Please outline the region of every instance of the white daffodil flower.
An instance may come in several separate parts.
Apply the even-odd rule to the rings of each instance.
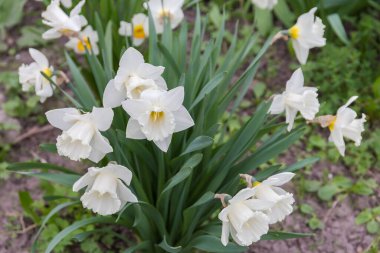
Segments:
[[[164,22],[166,18],[169,21],[172,29],[176,28],[181,22],[184,18],[184,14],[182,9],[183,3],[184,5],[184,0],[150,0],[144,4],[145,8],[150,10],[154,21],[156,32],[159,34],[164,31]]]
[[[136,197],[126,185],[130,185],[132,177],[132,172],[127,168],[123,166],[110,163],[106,167],[100,168],[91,167],[86,174],[81,177],[73,186],[73,191],[78,192],[81,188],[87,187],[85,193],[82,195],[81,200],[84,208],[92,209],[90,210],[101,215],[110,215],[119,212],[127,202],[135,203],[138,201]]]
[[[248,246],[255,242],[259,241],[262,235],[267,234],[269,229],[269,217],[261,210],[269,210],[273,204],[273,202],[264,200],[252,199],[255,194],[255,189],[246,188],[237,193],[232,199],[228,201],[230,204],[219,213],[218,218],[223,222],[222,229],[221,242],[225,247],[228,243],[230,234],[236,243],[242,246]]]
[[[125,36],[132,37],[133,45],[136,46],[140,46],[148,36],[149,32],[149,20],[148,18],[145,14],[141,13],[140,13],[133,15],[132,22],[130,23],[123,21],[120,22],[119,34],[123,36]]]
[[[41,73],[42,72],[48,77],[52,79],[52,81],[56,82],[56,78],[57,77],[53,76],[54,68],[51,66],[49,66],[49,62],[45,55],[36,49],[30,48],[29,52],[34,62],[28,65],[24,64],[20,66],[19,71],[19,81],[22,85],[22,91],[29,91],[31,87],[34,87],[36,95],[40,97],[40,102],[42,103],[49,97],[53,96],[54,87],[51,85],[49,80],[44,77]]]
[[[165,81],[161,76],[165,69],[164,67],[158,66],[154,66],[145,62],[142,54],[134,48],[130,47],[126,51],[121,58],[118,71],[114,79],[110,80],[105,89],[103,96],[103,106],[112,108],[120,106],[122,101],[129,99],[138,99],[143,91],[148,90],[167,90],[167,86]]]
[[[168,150],[172,137],[173,133],[182,131],[194,125],[193,120],[187,110],[182,104],[184,99],[184,87],[178,87],[169,91],[148,90],[143,92],[140,97],[140,99],[130,99],[123,102],[122,105],[124,109],[130,116],[126,131],[126,137],[133,139],[147,139],[154,142],[161,150],[165,152]]]
[[[343,157],[345,154],[345,146],[344,137],[354,141],[356,146],[360,146],[362,139],[362,133],[365,129],[364,128],[364,124],[366,121],[366,115],[362,114],[362,118],[357,120],[357,114],[355,111],[347,107],[351,104],[359,97],[355,96],[350,98],[348,102],[343,106],[338,109],[337,115],[333,117],[333,119],[328,126],[331,132],[329,139],[329,141],[334,143],[338,150]]]
[[[60,7],[60,0],[52,0],[52,1],[45,11],[42,14],[43,20],[42,22],[46,25],[52,27],[41,36],[45,39],[55,39],[60,37],[63,35],[71,37],[71,35],[79,33],[84,26],[87,25],[87,21],[84,16],[79,15],[84,4],[86,0],[83,0],[75,7],[71,10],[69,17]]]
[[[278,2],[278,0],[252,0],[253,4],[254,4],[258,7],[262,9],[268,9],[270,10],[274,8],[274,7]]]
[[[78,54],[86,54],[86,48],[89,52],[89,53],[93,52],[96,55],[100,54],[99,53],[99,49],[97,44],[99,40],[98,35],[98,34],[91,26],[87,26],[83,31],[79,32],[78,37],[70,37],[69,41],[65,44],[66,46],[67,47],[72,49]]]
[[[296,24],[288,30],[290,36],[292,41],[293,47],[295,51],[296,56],[298,60],[301,64],[305,64],[308,58],[309,50],[315,47],[322,47],[326,45],[326,40],[323,36],[325,27],[319,17],[315,17],[314,15],[317,9],[316,7],[311,9],[308,13],[302,14],[298,19]]]
[[[303,86],[304,84],[304,77],[301,68],[298,68],[292,75],[290,79],[287,83],[285,92],[279,95],[275,95],[271,106],[268,113],[275,114],[281,114],[284,110],[286,113],[286,123],[288,123],[288,132],[293,128],[295,118],[298,112],[299,111],[304,118],[308,120],[313,120],[316,114],[318,113],[320,105],[318,99],[317,88]]]
[[[46,112],[47,119],[51,125],[62,130],[63,131],[61,135],[57,137],[57,149],[59,155],[69,157],[71,160],[78,161],[82,159],[88,159],[96,163],[100,161],[106,154],[112,152],[113,150],[106,138],[101,135],[100,131],[105,131],[110,128],[113,118],[113,112],[111,108],[98,108],[94,107],[91,113],[80,114],[80,111],[74,108],[66,108],[53,110]]]
[[[284,220],[286,216],[292,213],[293,209],[292,205],[295,201],[292,194],[285,191],[281,188],[277,187],[289,182],[293,178],[295,174],[290,172],[284,172],[272,176],[268,178],[262,182],[255,182],[252,189],[255,190],[255,198],[262,200],[274,202],[270,209],[263,211],[268,215],[269,219],[269,224],[273,224],[280,221]]]

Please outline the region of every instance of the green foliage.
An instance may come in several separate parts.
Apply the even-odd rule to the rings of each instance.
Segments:
[[[26,2],[26,0],[20,0],[16,1],[10,0],[4,0],[0,1],[0,52],[6,50],[7,46],[5,42],[4,41],[6,37],[6,28],[9,28],[14,26],[18,24],[21,20],[23,13],[23,7]]]
[[[380,214],[380,205],[376,207],[371,209],[366,209],[361,212],[357,215],[355,220],[357,225],[364,225],[365,223],[367,231],[372,234],[376,234],[380,233],[380,220],[379,222]]]
[[[322,229],[324,228],[324,224],[323,223],[317,216],[313,207],[307,204],[301,204],[300,207],[301,214],[302,213],[309,217],[309,219],[307,223],[309,227],[313,230]]]

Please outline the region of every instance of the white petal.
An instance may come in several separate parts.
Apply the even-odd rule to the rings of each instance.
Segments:
[[[136,74],[140,77],[146,79],[153,79],[153,80],[161,76],[163,73],[165,69],[164,67],[160,66],[155,66],[147,63],[144,63],[140,64],[137,70],[137,72]]]
[[[169,92],[164,93],[162,100],[163,105],[162,105],[166,110],[171,111],[176,111],[180,109],[184,100],[184,87],[180,86],[173,89],[168,91]]]
[[[294,124],[295,118],[297,114],[298,111],[295,109],[289,108],[291,107],[286,107],[286,123],[288,123],[288,127],[287,130],[290,131],[292,130]]]
[[[146,137],[142,131],[141,132],[141,127],[138,122],[138,121],[131,118],[128,122],[126,132],[126,138],[133,139],[146,139]]]
[[[272,114],[278,114],[282,113],[285,109],[284,96],[282,95],[276,95],[273,97],[273,101],[269,110],[269,113]]]
[[[102,159],[103,159],[105,155],[112,152],[113,150],[112,146],[111,146],[106,138],[100,134],[97,130],[91,142],[92,151],[88,159],[96,163],[97,163]]]
[[[56,39],[62,36],[61,35],[61,34],[57,29],[53,28],[51,29],[50,29],[42,34],[42,38],[46,40]]]
[[[132,193],[132,191],[119,180],[117,182],[118,186],[117,189],[118,195],[121,200],[123,205],[129,202],[132,203],[137,203],[138,201],[137,197]]]
[[[68,129],[72,126],[73,122],[71,121],[66,121],[65,119],[65,115],[80,115],[80,113],[77,109],[73,108],[61,108],[63,109],[59,109],[51,110],[45,113],[46,116],[48,121],[51,125],[64,131]]]
[[[340,129],[336,128],[331,132],[329,139],[329,141],[333,142],[337,148],[340,154],[343,156],[345,155],[345,143],[343,137],[343,135]]]
[[[96,126],[99,131],[104,131],[108,130],[111,126],[114,114],[113,110],[110,108],[101,108],[93,107],[92,114],[91,112],[92,119],[93,119]]]
[[[244,200],[246,200],[254,196],[256,191],[254,188],[246,188],[241,190],[228,202],[231,204],[243,201]]]
[[[296,93],[298,94],[302,92],[302,89],[304,85],[304,78],[301,67],[300,69],[299,67],[292,75],[290,79],[287,82],[286,87],[286,91]]]
[[[145,114],[150,111],[150,103],[147,101],[140,99],[130,99],[123,102],[122,101],[122,105],[125,111],[134,119],[138,119],[141,115]]]
[[[309,48],[306,48],[301,45],[298,41],[293,39],[292,41],[295,52],[297,58],[301,65],[302,64],[306,64],[309,53]]]
[[[132,34],[132,25],[130,23],[123,21],[121,21],[120,24],[120,29],[119,27],[118,33],[122,36],[131,36]]]
[[[295,175],[294,173],[290,172],[284,172],[271,176],[262,182],[263,184],[273,186],[280,186],[289,182]]]
[[[244,200],[244,204],[250,208],[251,209],[257,211],[262,211],[267,210],[273,206],[274,202],[265,200],[257,199],[249,199],[245,201]]]
[[[85,0],[83,0],[77,4],[72,10],[70,13],[70,16],[74,16],[80,14],[81,11],[84,4],[85,4]]]
[[[108,171],[118,178],[123,181],[128,185],[130,185],[132,178],[132,173],[128,168],[121,165],[120,165],[109,163],[106,167],[102,168]]]
[[[121,58],[120,62],[119,66],[120,65],[118,73],[119,75],[119,71],[123,71],[126,73],[131,73],[135,71],[139,66],[139,65],[144,63],[144,59],[142,54],[138,51],[132,47],[129,47],[124,53]]]
[[[73,187],[73,191],[76,192],[77,192],[81,189],[87,186],[92,184],[94,180],[94,176],[96,175],[91,175],[90,173],[86,173],[74,183]]]
[[[164,152],[167,152],[170,144],[171,143],[172,135],[170,135],[170,136],[162,140],[155,140],[154,142],[158,147],[160,149]]]
[[[29,52],[34,61],[39,65],[41,69],[50,67],[49,66],[49,64],[48,60],[44,54],[43,54],[39,51],[35,49],[31,48],[30,47]]]
[[[358,99],[358,96],[354,96],[350,98],[347,103],[338,109],[338,114],[342,111],[346,109],[348,107],[355,101]]]
[[[109,81],[104,91],[103,98],[103,106],[106,107],[114,108],[120,106],[123,100],[124,101],[126,98],[126,93],[124,89],[120,90],[116,89],[115,86],[114,79],[113,79]]]
[[[141,25],[145,23],[147,18],[148,18],[145,14],[141,13],[138,13],[134,15],[132,19],[132,23],[135,25]]]
[[[224,246],[228,246],[227,245],[229,241],[229,226],[230,228],[229,222],[223,222],[222,227],[221,241]]]
[[[184,106],[181,106],[179,110],[174,112],[173,113],[173,114],[175,118],[175,132],[179,132],[194,126],[194,122],[191,116],[187,110]]]

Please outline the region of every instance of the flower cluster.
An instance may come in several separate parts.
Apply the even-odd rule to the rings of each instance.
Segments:
[[[51,28],[43,34],[43,38],[48,40],[60,38],[62,36],[66,37],[70,40],[66,43],[66,47],[72,49],[79,54],[85,54],[86,50],[97,55],[99,51],[97,44],[98,40],[98,33],[90,26],[85,27],[88,23],[85,17],[80,14],[82,8],[85,3],[85,0],[81,0],[71,11],[68,16],[60,7],[60,0],[53,0],[47,8],[42,14],[44,24]],[[72,5],[71,1],[65,1],[65,6],[68,7]]]
[[[149,0],[144,6],[150,13],[153,19],[154,24],[156,33],[160,34],[164,31],[165,21],[169,22],[171,28],[173,29],[177,27],[181,22],[184,18],[184,14],[182,10],[182,7],[184,3],[184,0]],[[143,13],[139,13],[134,15],[130,23],[123,21],[120,22],[119,34],[123,36],[131,37],[133,42],[133,46],[140,46],[149,35],[149,20],[147,16]]]
[[[227,201],[228,203],[224,202],[229,196],[218,195],[215,197],[221,197],[224,204],[224,209],[220,212],[218,217],[223,223],[221,240],[224,246],[228,244],[230,234],[235,242],[243,246],[248,246],[260,240],[261,236],[267,234],[269,229],[269,225],[282,221],[293,211],[293,206],[294,201],[293,194],[287,192],[279,187],[288,182],[294,177],[294,173],[284,172],[272,176],[261,182],[254,181],[252,187],[252,177],[243,174],[248,180],[248,185],[251,186],[240,191],[232,198]]]

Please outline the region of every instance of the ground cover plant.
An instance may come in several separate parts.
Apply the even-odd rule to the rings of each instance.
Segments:
[[[49,242],[39,243],[36,236],[33,250],[51,252],[63,237],[69,246],[72,236],[80,242],[99,240],[99,236],[126,227],[135,233],[127,240],[128,252],[142,250],[148,252],[187,252],[196,249],[208,252],[231,252],[245,251],[247,246],[261,239],[276,240],[311,236],[293,231],[277,231],[268,225],[281,221],[294,210],[294,195],[277,187],[290,180],[299,169],[312,165],[317,159],[307,155],[294,163],[281,164],[277,157],[309,131],[319,125],[330,130],[330,139],[341,155],[345,154],[343,135],[360,144],[365,116],[359,116],[349,107],[357,98],[351,94],[334,106],[319,103],[318,90],[304,80],[303,69],[296,67],[294,73],[289,73],[287,86],[273,91],[278,95],[268,96],[258,87],[254,91],[257,98],[247,104],[247,94],[267,51],[282,39],[291,39],[299,62],[308,66],[307,57],[310,49],[324,46],[323,25],[319,19],[314,20],[316,8],[303,15],[303,19],[309,18],[317,29],[314,34],[307,34],[302,18],[287,30],[272,33],[264,42],[256,35],[240,40],[237,31],[232,37],[224,30],[225,17],[219,19],[221,28],[209,38],[207,31],[207,20],[201,17],[200,7],[188,2],[187,7],[195,9],[196,17],[191,23],[183,21],[182,5],[167,11],[152,1],[147,6],[133,7],[145,14],[120,14],[128,18],[117,18],[108,22],[106,13],[102,16],[90,11],[87,25],[80,11],[101,8],[76,2],[63,10],[69,14],[65,23],[56,22],[53,15],[64,15],[57,0],[47,4],[43,22],[51,27],[43,36],[47,39],[65,37],[67,50],[64,54],[69,70],[53,64],[37,50],[30,48],[29,53],[36,62],[19,67],[20,80],[25,91],[31,87],[42,102],[51,100],[53,94],[61,94],[68,108],[48,111],[46,115],[49,122],[62,131],[57,133],[57,143],[41,145],[45,151],[55,152],[72,160],[91,160],[83,164],[89,171],[76,170],[47,163],[22,163],[9,166],[10,170],[68,186],[76,192],[87,186],[86,192],[70,193],[70,198],[57,196],[44,220],[34,222],[42,225],[39,235],[54,214],[69,207],[77,210],[78,214],[67,218],[76,222],[69,225],[63,221]],[[327,191],[332,197],[337,193],[352,194],[363,189],[360,185],[353,191],[348,182],[337,181],[338,191]],[[309,206],[303,204],[300,211],[311,216],[310,227],[317,229],[323,226]],[[20,195],[24,207],[31,202],[26,192]],[[368,220],[370,231],[375,231],[374,218]],[[126,241],[115,232],[111,241]],[[286,113],[286,123],[274,115]],[[80,207],[80,203],[100,216],[94,215]],[[239,112],[243,105],[246,110],[242,119]],[[237,125],[231,128],[234,116],[238,118]],[[244,209],[248,219],[238,215]],[[349,145],[348,152],[356,148]],[[62,88],[67,84],[70,90]],[[298,111],[300,117],[295,121]]]

